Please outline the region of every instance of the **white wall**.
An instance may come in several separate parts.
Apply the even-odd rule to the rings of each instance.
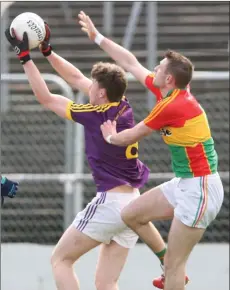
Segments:
[[[1,279],[1,290],[54,290],[55,288],[53,280],[49,261],[53,246],[42,246],[34,244],[2,244]],[[190,284],[187,286],[186,290],[229,290],[229,248],[228,244],[212,244],[208,245],[202,244],[195,248],[188,263],[188,267],[187,271],[191,280]],[[142,244],[138,244],[131,252],[124,270],[120,279],[120,290],[152,290],[154,289],[151,283],[152,278],[162,273],[157,259],[146,246]],[[81,289],[86,290],[95,290],[94,283],[94,274],[96,259],[97,259],[98,249],[95,249],[80,259],[75,268],[81,283]]]

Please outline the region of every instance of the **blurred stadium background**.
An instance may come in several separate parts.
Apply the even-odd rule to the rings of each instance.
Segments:
[[[71,221],[77,210],[83,207],[95,193],[95,187],[90,176],[90,171],[84,153],[84,143],[81,142],[82,128],[70,122],[67,123],[54,114],[45,110],[36,100],[26,80],[16,80],[23,71],[14,53],[7,44],[3,35],[4,29],[18,14],[27,11],[37,13],[49,23],[52,31],[51,43],[55,51],[75,65],[88,76],[92,66],[96,61],[111,61],[97,45],[91,43],[75,21],[77,13],[82,9],[91,16],[100,32],[131,49],[143,65],[150,69],[162,58],[164,51],[170,48],[182,52],[192,60],[199,75],[192,83],[192,90],[199,100],[207,113],[219,156],[219,167],[224,185],[225,197],[222,209],[216,221],[211,224],[202,241],[206,243],[229,243],[229,81],[228,77],[229,65],[228,57],[229,27],[229,2],[193,2],[187,1],[175,2],[50,2],[13,2],[3,14],[1,22],[1,172],[20,181],[20,192],[15,200],[8,200],[1,212],[2,225],[1,234],[1,243],[18,243],[55,244],[61,235],[65,226]],[[147,163],[151,170],[152,176],[143,191],[168,179],[172,173],[168,151],[157,132],[139,144],[139,158]],[[133,106],[137,123],[149,113],[153,99],[139,83],[131,80],[126,94]],[[39,51],[32,51],[33,59],[42,73],[51,74],[55,73]],[[157,222],[156,225],[166,240],[170,222]],[[60,85],[60,79],[57,84],[50,79],[49,86],[53,92],[63,93],[63,89]],[[69,97],[86,102],[85,97],[75,91],[71,97],[71,90]],[[64,87],[64,93],[68,92],[69,87]],[[76,180],[76,172],[81,179]]]

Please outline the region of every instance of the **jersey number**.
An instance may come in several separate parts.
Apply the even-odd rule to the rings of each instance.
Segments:
[[[127,159],[131,159],[138,158],[138,142],[135,143],[130,145],[126,148],[126,150],[125,154]]]

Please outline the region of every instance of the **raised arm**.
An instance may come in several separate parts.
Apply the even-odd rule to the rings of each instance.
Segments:
[[[70,84],[71,87],[79,90],[83,92],[87,95],[88,95],[90,85],[91,87],[92,82],[90,79],[83,75],[81,71],[74,66],[69,62],[54,52],[52,51],[50,55],[46,57],[48,58],[47,59],[51,65],[55,70],[66,82]]]
[[[59,95],[53,94],[50,92],[46,84],[39,71],[31,59],[30,54],[29,48],[28,37],[26,32],[23,33],[23,38],[20,42],[16,37],[12,37],[10,33],[9,27],[5,32],[6,37],[9,42],[15,51],[22,65],[27,76],[32,89],[34,94],[39,102],[44,106],[58,115],[63,118],[68,118],[67,113],[68,108],[70,103],[73,103],[69,99]]]
[[[63,118],[67,118],[67,110],[68,104],[71,100],[67,98],[60,95],[54,94],[51,93],[48,88],[45,82],[36,66],[33,62],[34,61],[30,60],[24,64],[23,67],[33,92],[37,99],[39,103],[40,103],[45,107],[50,110],[54,112],[58,115]]]
[[[45,23],[46,31],[46,35],[45,40],[41,43],[40,48],[40,49],[43,54],[47,59],[56,72],[68,83],[72,86],[71,87],[79,90],[84,92],[84,93],[88,95],[88,91],[90,86],[91,86],[92,82],[91,80],[83,75],[80,70],[76,68],[76,67],[66,60],[53,51],[52,52],[52,47],[50,44],[51,31],[47,23]]]
[[[82,31],[88,34],[89,38],[93,41],[97,43],[106,53],[122,67],[127,71],[131,73],[138,80],[145,86],[145,82],[146,78],[151,72],[140,64],[136,57],[132,53],[126,49],[105,37],[101,35],[94,25],[89,16],[88,16],[82,11],[78,14],[79,22],[82,27]]]

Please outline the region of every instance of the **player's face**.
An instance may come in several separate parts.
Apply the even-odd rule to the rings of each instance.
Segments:
[[[99,105],[99,104],[103,103],[104,91],[104,89],[100,88],[98,82],[96,80],[92,80],[92,84],[89,89],[89,93],[90,103],[93,105]]]
[[[167,72],[168,59],[166,58],[164,58],[160,63],[158,66],[156,66],[154,70],[155,74],[154,81],[153,80],[153,85],[160,88],[164,88],[168,83],[171,78],[171,77]]]

